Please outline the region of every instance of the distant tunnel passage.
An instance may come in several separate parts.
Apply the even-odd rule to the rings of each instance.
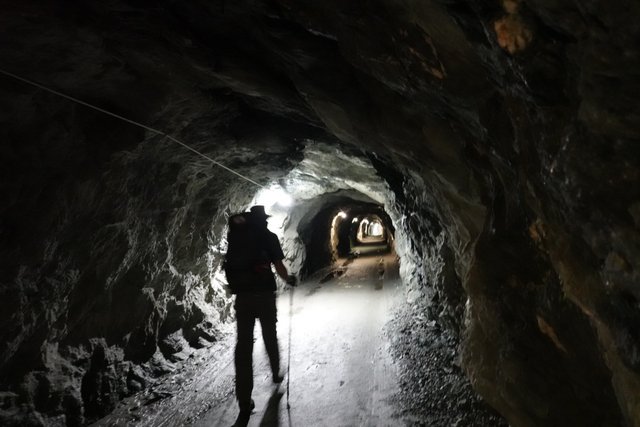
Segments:
[[[359,202],[351,199],[344,199],[325,206],[306,224],[299,228],[299,232],[306,246],[307,255],[303,271],[306,276],[324,268],[330,267],[341,259],[356,257],[365,254],[381,254],[393,251],[395,230],[388,215],[379,204]]]

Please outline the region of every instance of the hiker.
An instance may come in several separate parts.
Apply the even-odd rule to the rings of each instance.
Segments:
[[[232,293],[236,294],[235,304],[237,327],[237,340],[235,352],[236,384],[236,395],[240,410],[240,417],[248,417],[255,405],[251,397],[253,386],[253,371],[252,360],[254,324],[256,319],[260,320],[263,338],[269,359],[274,383],[280,383],[284,380],[280,368],[280,359],[276,331],[276,293],[277,287],[271,264],[275,266],[276,273],[291,286],[296,286],[296,277],[289,274],[283,263],[284,255],[277,236],[267,229],[267,216],[263,206],[252,206],[251,211],[232,216],[229,221],[228,251],[225,258],[225,271]]]

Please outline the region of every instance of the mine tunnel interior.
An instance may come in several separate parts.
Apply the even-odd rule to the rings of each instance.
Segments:
[[[269,227],[281,240],[287,267],[303,280],[292,315],[307,321],[306,344],[327,333],[348,339],[344,325],[359,325],[384,351],[355,339],[321,357],[309,349],[307,372],[322,372],[323,358],[361,371],[335,355],[387,354],[399,373],[396,416],[429,425],[640,427],[640,275],[640,144],[638,90],[639,3],[504,0],[488,1],[250,1],[73,2],[52,1],[8,3],[0,19],[0,257],[0,424],[12,426],[83,426],[124,410],[117,423],[186,424],[187,416],[170,403],[185,380],[229,378],[214,353],[233,337],[234,297],[228,294],[222,269],[228,217],[258,204],[269,208]],[[398,268],[379,289],[364,286],[388,260]],[[339,305],[346,320],[334,330],[315,320]],[[335,387],[356,387],[358,378],[375,378],[390,367],[376,364],[376,370]],[[205,414],[208,406],[194,391],[189,412]],[[343,275],[317,280],[351,260]],[[228,389],[208,389],[211,395],[231,395]],[[279,281],[282,302],[292,293]],[[379,336],[364,320],[390,332]],[[305,387],[332,385],[326,377]],[[399,289],[393,305],[382,299]],[[314,413],[301,403],[298,412]]]
[[[363,212],[359,215],[354,217],[348,225],[343,230],[345,238],[348,238],[350,245],[349,252],[345,251],[341,256],[350,255],[356,255],[360,254],[359,249],[363,249],[370,248],[374,250],[383,252],[392,250],[393,240],[393,227],[387,215],[385,220],[377,214],[370,212]],[[348,217],[345,219],[352,219]]]
[[[324,269],[330,268],[346,258],[359,256],[364,253],[385,253],[393,250],[393,227],[390,217],[385,213],[384,208],[363,194],[355,194],[352,199],[345,190],[324,197],[324,205],[318,208],[317,212],[308,213],[309,220],[301,221],[298,227],[298,233],[305,246],[306,256],[301,272],[302,276],[306,277]]]

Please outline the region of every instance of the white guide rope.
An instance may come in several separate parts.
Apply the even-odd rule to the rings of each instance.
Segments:
[[[137,126],[161,136],[165,137],[170,140],[201,156],[216,165],[259,187],[262,188],[266,188],[264,186],[217,161],[188,145],[180,141],[174,137],[161,131],[101,108],[81,100],[49,88],[36,82],[27,79],[1,69],[0,68],[0,73],[41,89],[95,110],[124,121]]]
[[[165,137],[170,140],[197,154],[218,166],[257,186],[261,188],[265,188],[264,186],[232,169],[217,161],[170,135],[151,127],[101,108],[81,100],[57,91],[35,82],[6,71],[0,68],[0,73],[18,80],[74,102],[137,126],[161,136]],[[290,375],[291,353],[291,320],[293,312],[293,287],[290,294],[289,323],[287,378],[287,407],[289,422],[291,426],[291,416],[289,400],[290,392]]]

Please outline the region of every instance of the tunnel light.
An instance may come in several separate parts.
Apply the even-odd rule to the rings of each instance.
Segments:
[[[347,217],[347,214],[345,212],[341,211],[338,214],[339,217],[343,219]]]
[[[277,196],[279,200],[276,202],[280,205],[284,207],[290,207],[293,203],[293,199],[291,195],[287,193],[282,189],[281,189]]]
[[[293,199],[283,188],[279,187],[273,187],[267,189],[261,190],[256,199],[255,204],[262,205],[270,207],[276,204],[283,207],[290,207],[293,203]]]
[[[354,217],[356,218],[353,218],[352,223],[356,223],[358,221],[358,217]]]
[[[383,226],[378,222],[373,222],[371,226],[370,232],[369,234],[374,237],[379,237],[383,236]]]

